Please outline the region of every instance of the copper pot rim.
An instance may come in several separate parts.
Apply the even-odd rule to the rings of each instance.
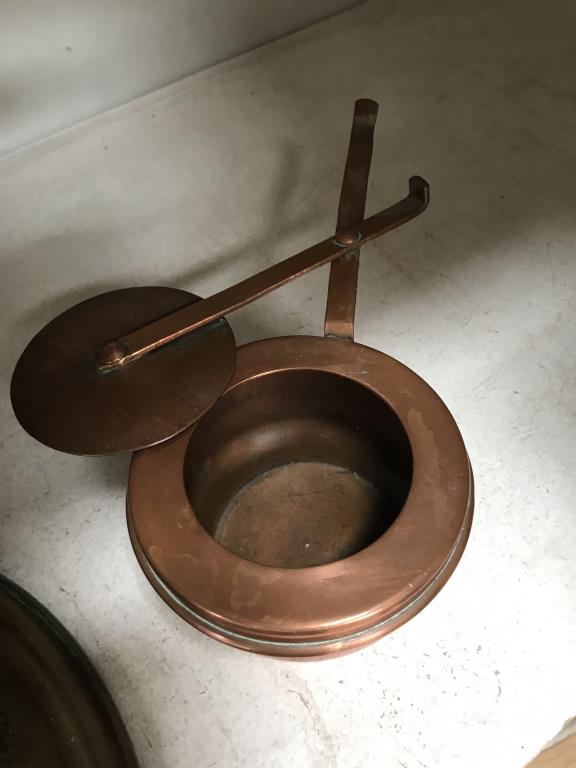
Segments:
[[[319,566],[295,569],[274,568],[245,560],[221,546],[198,522],[186,493],[183,466],[194,426],[162,445],[135,454],[131,465],[127,504],[132,543],[140,560],[154,575],[153,584],[160,593],[169,589],[172,597],[205,622],[253,639],[308,643],[354,634],[386,621],[418,600],[456,554],[462,553],[457,544],[470,529],[473,490],[470,464],[460,432],[444,402],[417,374],[395,359],[370,347],[339,339],[295,335],[246,344],[238,350],[236,370],[227,391],[255,377],[291,370],[316,370],[343,376],[371,389],[392,407],[404,425],[412,448],[414,467],[411,490],[401,513],[385,534],[365,549],[342,560]]]
[[[419,613],[438,593],[450,577],[461,558],[469,536],[472,519],[472,502],[467,510],[467,519],[459,533],[450,556],[426,588],[417,596],[394,613],[389,614],[379,622],[355,631],[310,640],[294,638],[287,640],[279,640],[272,637],[256,637],[226,628],[222,623],[218,624],[197,612],[166,584],[150,566],[135,540],[133,527],[128,515],[128,529],[138,560],[147,579],[163,600],[180,616],[206,635],[235,648],[280,659],[289,658],[296,660],[320,660],[350,653],[363,648],[396,629]]]

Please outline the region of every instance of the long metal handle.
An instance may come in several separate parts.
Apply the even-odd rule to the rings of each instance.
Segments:
[[[374,129],[378,111],[378,104],[370,99],[361,99],[356,101],[347,157],[343,179],[339,204],[336,233],[353,227],[364,219],[368,182],[373,146]],[[331,262],[324,330],[326,336],[333,336],[353,340],[360,248],[357,247]]]
[[[100,370],[107,371],[128,363],[232,312],[310,271],[330,262],[348,252],[412,219],[425,209],[429,200],[429,185],[422,177],[414,176],[409,179],[409,193],[405,198],[386,209],[366,219],[353,228],[326,239],[291,257],[241,282],[197,303],[191,304],[158,319],[118,339],[113,340],[96,349],[96,360]]]

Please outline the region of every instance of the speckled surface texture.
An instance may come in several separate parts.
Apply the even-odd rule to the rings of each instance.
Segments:
[[[144,768],[228,767],[327,768],[521,768],[576,710],[576,519],[574,501],[576,204],[575,153],[576,6],[572,3],[500,0],[474,4],[443,0],[438,3],[371,3],[145,98],[0,161],[0,316],[2,324],[1,570],[44,602],[75,635],[103,675],[125,719]],[[432,183],[432,204],[423,217],[363,250],[356,338],[397,357],[421,374],[443,396],[463,431],[477,480],[477,510],[471,538],[462,562],[441,594],[414,620],[370,649],[338,660],[308,664],[279,662],[229,649],[195,632],[164,605],[143,577],[130,548],[123,511],[128,458],[84,459],[53,453],[24,434],[12,415],[8,395],[10,373],[25,342],[54,314],[97,291],[134,284],[176,285],[206,295],[323,237],[333,229],[354,97],[369,96],[381,103],[368,205],[370,213],[404,195],[407,176],[418,172]],[[324,269],[231,316],[239,341],[289,333],[321,333],[328,272]]]

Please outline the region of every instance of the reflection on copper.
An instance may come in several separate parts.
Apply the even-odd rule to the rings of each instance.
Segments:
[[[387,355],[352,341],[358,258],[358,247],[332,262],[324,338],[300,336],[260,341],[237,350],[235,373],[221,398],[195,425],[171,441],[134,455],[130,475],[127,505],[128,526],[137,557],[150,582],[166,602],[193,626],[222,642],[254,652],[280,657],[315,659],[336,655],[364,647],[411,618],[432,599],[450,576],[465,547],[472,520],[473,478],[465,447],[453,418],[437,394],[411,370]],[[355,223],[363,217],[376,107],[364,99],[357,104],[341,198],[337,234],[345,245],[354,243]]]
[[[418,176],[410,178],[408,196],[365,220],[364,215],[377,105],[364,98],[356,103],[335,233],[323,241],[207,299],[170,288],[133,288],[110,292],[78,304],[49,323],[26,347],[12,379],[12,400],[17,418],[32,435],[54,448],[75,453],[110,453],[135,449],[128,489],[128,527],[137,558],[156,591],[184,618],[207,635],[239,648],[279,657],[319,658],[351,651],[371,643],[418,613],[446,582],[463,552],[473,517],[473,478],[464,443],[452,416],[437,394],[410,369],[383,353],[353,341],[360,246],[419,215],[429,204],[429,184]],[[295,336],[261,341],[238,348],[224,316],[321,265],[331,263],[324,337]]]

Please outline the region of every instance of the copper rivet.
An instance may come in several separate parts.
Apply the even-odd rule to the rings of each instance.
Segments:
[[[98,360],[103,365],[111,365],[119,363],[126,355],[128,350],[126,345],[119,341],[113,341],[102,346],[98,351]]]
[[[361,239],[361,234],[358,232],[348,230],[337,234],[334,239],[335,243],[340,246],[346,246],[351,245],[357,242]]]

